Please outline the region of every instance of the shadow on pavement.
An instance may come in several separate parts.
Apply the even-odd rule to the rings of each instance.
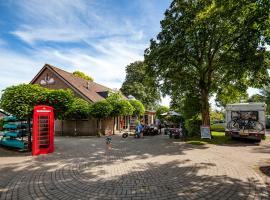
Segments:
[[[137,139],[131,138],[123,139],[118,136],[113,136],[113,150],[106,150],[105,142],[104,138],[96,139],[56,138],[56,149],[54,154],[46,155],[35,157],[29,161],[24,161],[19,163],[0,165],[0,180],[5,180],[0,182],[0,200],[9,199],[28,199],[26,198],[38,199],[129,199],[197,199],[201,198],[208,199],[245,199],[250,195],[255,197],[268,198],[263,188],[255,179],[251,178],[245,181],[225,175],[215,175],[211,174],[211,169],[216,167],[214,163],[210,162],[205,162],[195,163],[188,159],[167,161],[166,157],[174,155],[181,156],[192,150],[202,150],[210,148],[206,146],[190,145],[162,137]],[[165,159],[158,162],[154,159],[158,157]],[[146,158],[150,161],[145,162]]]

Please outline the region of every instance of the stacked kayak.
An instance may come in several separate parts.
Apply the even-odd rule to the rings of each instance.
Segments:
[[[1,138],[0,141],[0,145],[2,145],[8,147],[20,149],[24,149],[25,147],[25,142],[23,139],[23,137],[27,135],[27,124],[21,122],[14,116],[8,116],[3,118],[4,125],[3,126],[4,132],[3,130],[0,134]]]

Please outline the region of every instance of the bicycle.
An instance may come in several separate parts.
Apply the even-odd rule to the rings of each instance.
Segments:
[[[238,119],[234,119],[229,122],[228,121],[227,128],[232,131],[234,131],[232,130],[238,131],[242,129],[243,130],[254,130],[258,132],[264,131],[264,126],[261,122],[253,120],[250,118],[246,120],[244,120],[237,118]]]

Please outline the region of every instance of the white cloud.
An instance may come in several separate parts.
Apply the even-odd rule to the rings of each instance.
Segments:
[[[136,28],[132,22],[126,19],[118,18],[111,13],[107,14],[104,10],[99,10],[99,5],[97,1],[84,1],[80,0],[72,1],[71,0],[45,1],[27,0],[29,1],[19,1],[17,6],[19,10],[19,14],[22,21],[21,25],[19,25],[17,29],[11,32],[13,34],[22,40],[32,45],[40,41],[65,42],[80,42],[84,40],[95,38],[103,38],[119,36],[128,37],[134,40],[141,40],[144,35],[142,30]]]
[[[1,79],[0,90],[10,85],[21,83],[28,83],[46,62],[68,71],[80,70],[88,74],[94,78],[96,82],[100,83],[112,88],[120,88],[125,76],[125,67],[132,62],[143,59],[144,48],[147,48],[149,37],[148,33],[154,30],[158,29],[159,18],[154,7],[155,2],[147,3],[147,7],[143,6],[146,2],[140,1],[136,2],[141,5],[140,16],[134,18],[131,16],[123,17],[119,17],[119,13],[114,13],[109,6],[105,5],[107,1],[91,0],[93,1],[81,0],[50,0],[46,1],[32,0],[11,1],[13,12],[17,17],[18,21],[15,27],[9,32],[26,43],[22,44],[23,49],[18,50],[16,49],[4,50],[4,41],[0,40],[0,75]]]
[[[0,84],[0,91],[8,86],[14,85],[22,83],[29,83],[34,76],[38,71],[39,69],[43,64],[43,62],[39,60],[37,60],[31,57],[31,58],[27,56],[12,52],[1,49],[0,50],[0,56],[1,54],[0,61],[1,64],[0,69],[0,75],[1,79]]]
[[[46,62],[71,72],[77,70],[83,71],[93,77],[96,82],[100,83],[112,88],[120,88],[125,76],[125,67],[132,62],[143,59],[142,53],[145,47],[145,44],[131,44],[124,41],[108,40],[108,39],[92,44],[92,48],[95,50],[95,54],[91,53],[88,49],[79,49],[75,48],[66,50],[47,48],[28,50],[29,54],[20,54],[0,49],[0,55],[1,53],[0,61],[1,65],[0,70],[0,76],[2,81],[0,84],[0,89],[3,89],[7,86],[14,84],[23,83],[23,82],[28,83]]]
[[[46,58],[47,62],[54,64],[60,64],[59,67],[69,66],[68,70],[72,71],[79,70],[84,72],[88,74],[94,78],[98,82],[106,85],[113,88],[120,88],[123,81],[125,77],[125,67],[132,62],[143,59],[142,53],[146,45],[141,44],[141,45],[130,44],[123,42],[105,40],[92,45],[92,47],[98,52],[93,55],[89,51],[80,49],[61,50],[45,49],[38,51],[35,56],[42,58]]]

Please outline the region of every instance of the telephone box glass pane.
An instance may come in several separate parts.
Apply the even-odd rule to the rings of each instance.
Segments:
[[[49,116],[39,116],[38,119],[38,135],[37,139],[38,141],[38,145],[40,149],[44,148],[48,148],[49,146]]]

